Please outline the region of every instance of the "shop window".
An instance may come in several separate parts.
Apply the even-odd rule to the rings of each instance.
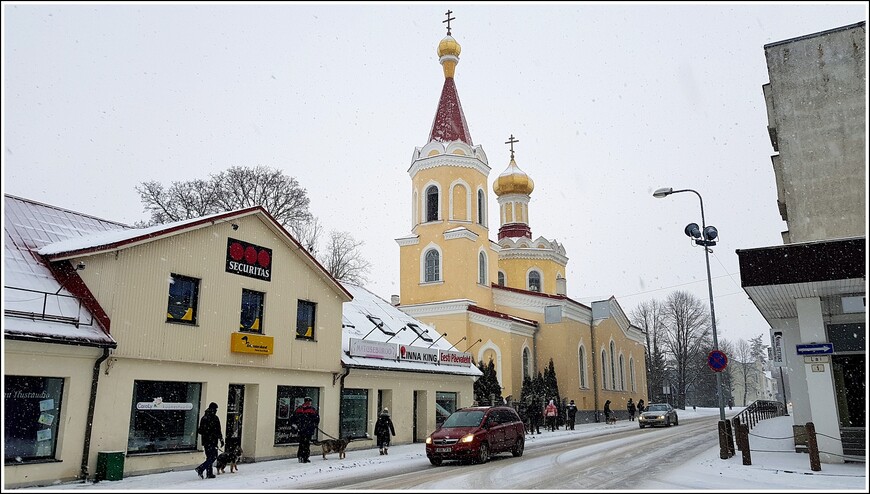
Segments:
[[[167,322],[181,323],[195,325],[196,323],[199,284],[200,280],[195,278],[180,275],[173,273],[170,276],[169,293],[167,313]]]
[[[291,425],[290,420],[295,410],[302,405],[306,396],[312,398],[312,405],[319,409],[319,389],[310,387],[282,386],[280,384],[277,389],[276,418],[275,422],[274,445],[294,444],[298,442],[298,436],[295,432],[291,431]],[[316,432],[312,439],[317,441],[318,433]]]
[[[436,426],[440,426],[448,416],[454,412],[457,408],[457,393],[453,392],[436,392],[436,403],[435,407],[436,411]]]
[[[263,332],[263,321],[264,293],[251,290],[243,289],[242,292],[241,309],[240,324],[240,330],[261,333]]]
[[[5,464],[9,465],[51,459],[55,459],[64,383],[64,378],[25,376],[8,376],[4,377],[4,411],[3,415]]]
[[[297,307],[297,323],[296,334],[297,338],[314,340],[315,336],[315,324],[316,304],[312,302],[301,300],[299,299]]]
[[[368,409],[368,389],[344,389],[341,400],[341,414],[340,433],[339,437],[351,439],[358,438],[365,438],[367,433],[368,419],[367,413]]]
[[[199,420],[201,389],[201,383],[135,380],[133,388],[130,426],[127,449],[128,453],[148,453],[182,451],[195,451],[197,446],[197,428]]]

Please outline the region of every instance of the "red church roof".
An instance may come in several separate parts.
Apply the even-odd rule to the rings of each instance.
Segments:
[[[430,141],[436,140],[440,142],[461,141],[473,147],[473,144],[464,115],[453,78],[451,77],[446,77],[430,134]]]

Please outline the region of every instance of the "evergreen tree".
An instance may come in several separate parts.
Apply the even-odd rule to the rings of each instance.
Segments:
[[[501,404],[503,400],[501,392],[501,386],[498,380],[493,360],[491,358],[488,363],[479,362],[478,367],[481,371],[483,375],[474,383],[474,396],[479,405],[486,405]]]

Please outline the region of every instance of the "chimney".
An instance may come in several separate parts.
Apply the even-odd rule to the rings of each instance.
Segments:
[[[393,294],[392,296],[391,294],[391,304],[394,306],[398,306],[400,303],[400,299],[399,295],[397,295]]]
[[[566,296],[567,294],[566,283],[566,279],[561,276],[562,275],[557,275],[556,282],[556,294],[559,295]]]

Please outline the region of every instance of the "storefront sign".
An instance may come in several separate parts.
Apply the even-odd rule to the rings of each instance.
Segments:
[[[425,347],[418,347],[403,345],[399,345],[399,360],[403,361],[418,362],[423,363],[438,364],[439,359],[438,350]]]
[[[232,273],[266,281],[271,281],[271,276],[272,250],[264,247],[259,246],[228,237],[226,257],[226,272]]]
[[[138,402],[136,405],[137,410],[193,410],[193,403],[173,402],[163,402],[161,397],[157,397],[150,402]]]
[[[439,362],[444,365],[471,366],[472,358],[471,354],[467,353],[448,351],[441,350]]]
[[[772,363],[773,367],[784,367],[783,348],[783,334],[780,330],[773,333],[772,357]]]
[[[238,353],[252,353],[266,355],[272,355],[274,345],[273,342],[274,338],[269,336],[247,333],[236,332],[231,334],[231,351]]]
[[[372,358],[396,360],[397,354],[397,344],[391,343],[373,341],[351,338],[349,341],[349,352],[351,356],[356,356]]]

